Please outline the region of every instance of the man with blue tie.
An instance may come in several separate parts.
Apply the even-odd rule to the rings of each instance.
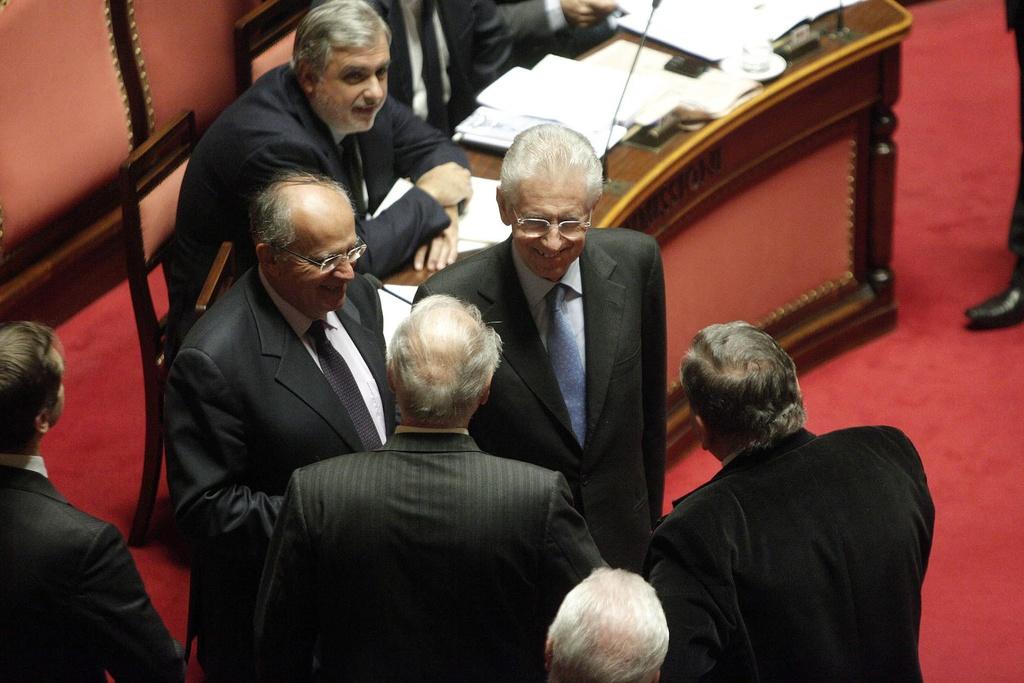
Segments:
[[[417,298],[440,292],[475,304],[503,340],[503,360],[494,377],[489,401],[476,412],[469,429],[483,450],[500,456],[523,460],[562,472],[605,560],[614,567],[640,570],[654,520],[661,514],[664,477],[666,371],[664,285],[660,252],[654,239],[636,231],[620,229],[590,229],[592,214],[602,192],[601,166],[590,144],[576,132],[557,125],[542,125],[519,134],[503,160],[497,199],[502,220],[513,229],[510,239],[433,275],[417,292]]]

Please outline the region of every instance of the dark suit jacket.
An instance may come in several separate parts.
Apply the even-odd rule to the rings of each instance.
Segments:
[[[567,26],[557,31],[552,31],[547,16],[544,0],[496,0],[500,16],[507,27],[513,44],[511,55],[506,67],[517,66],[531,68],[548,53],[573,58],[610,38],[614,33],[606,21],[590,27]]]
[[[336,458],[298,470],[292,478],[266,562],[256,617],[257,645],[262,681],[308,681],[314,643],[319,636],[322,681],[545,681],[543,655],[546,630],[565,594],[602,561],[581,517],[574,511],[565,481],[556,472],[484,454],[470,437],[458,434],[395,434],[380,451]]]
[[[609,565],[640,570],[653,522],[661,515],[664,478],[666,369],[664,287],[660,252],[653,238],[631,230],[593,229],[588,233],[581,259],[585,324],[588,426],[584,448],[574,438],[568,413],[518,279],[512,259],[512,239],[436,273],[417,291],[417,298],[436,293],[450,294],[476,305],[503,340],[502,362],[494,376],[489,401],[479,409],[470,424],[471,433],[485,451],[504,457],[522,460],[560,471],[568,479],[577,508],[584,515],[598,548]]]
[[[289,477],[296,468],[338,454],[364,450],[358,434],[342,405],[302,343],[277,310],[253,269],[240,279],[196,324],[176,357],[168,379],[165,408],[168,482],[179,527],[196,545],[193,573],[194,622],[200,638],[200,655],[207,670],[218,667],[216,660],[234,661],[240,648],[251,669],[251,618],[263,558]],[[349,283],[346,300],[338,315],[376,379],[385,410],[388,433],[394,427],[394,402],[386,381],[380,302],[373,286],[362,276]]]
[[[917,647],[921,609],[920,593],[930,549],[935,514],[921,461],[911,442],[898,430],[884,426],[841,430],[819,437],[801,430],[773,448],[740,454],[707,483],[681,500],[655,534],[644,570],[662,600],[670,631],[669,653],[661,673],[664,682],[696,680],[719,681],[921,681]]]
[[[451,89],[447,110],[449,135],[455,126],[475,110],[477,94],[498,77],[510,54],[511,40],[492,0],[463,0],[459,2],[436,2],[440,22],[449,53],[448,75]],[[392,60],[389,72],[389,92],[396,99],[411,107],[413,96],[413,75],[411,71],[404,20],[398,0],[371,0],[371,4],[385,20],[392,30],[391,53]],[[313,6],[322,4],[327,0],[318,0]]]
[[[184,681],[184,663],[180,651],[152,606],[128,549],[115,527],[73,508],[42,474],[0,465],[0,583],[0,681],[106,681],[105,670],[118,681],[175,682]]]
[[[291,168],[319,173],[351,185],[330,130],[314,113],[289,66],[284,65],[267,73],[225,111],[205,133],[193,153],[183,181],[177,211],[175,243],[169,288],[171,307],[169,322],[172,348],[179,344],[192,321],[191,311],[221,241],[234,241],[238,273],[255,264],[254,248],[249,233],[248,202],[276,173]],[[355,136],[362,156],[370,210],[374,212],[398,177],[416,178],[436,166],[451,161],[468,166],[464,153],[442,134],[414,116],[407,107],[389,98],[378,114],[372,130]],[[356,268],[381,277],[394,272],[410,260],[419,245],[449,226],[449,218],[440,205],[424,191],[415,188],[375,219],[356,218],[356,231],[369,246]]]

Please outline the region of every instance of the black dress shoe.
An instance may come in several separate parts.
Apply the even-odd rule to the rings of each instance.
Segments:
[[[1011,326],[1024,321],[1024,287],[1013,285],[1004,291],[999,293],[965,312],[969,320],[968,329],[990,329]]]

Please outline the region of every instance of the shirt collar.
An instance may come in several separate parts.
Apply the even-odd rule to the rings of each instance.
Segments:
[[[48,473],[43,458],[38,455],[29,455],[0,453],[0,466],[4,466],[32,471],[48,478]]]
[[[534,310],[539,303],[556,284],[535,274],[522,260],[513,242],[511,246],[513,262],[522,288],[530,310]],[[582,280],[578,256],[569,266],[563,276],[559,281],[569,287],[578,295],[582,295]]]
[[[444,427],[436,428],[400,425],[396,427],[395,433],[453,433],[469,435],[468,429],[455,427]]]

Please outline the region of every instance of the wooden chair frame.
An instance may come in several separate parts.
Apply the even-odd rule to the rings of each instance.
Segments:
[[[235,67],[237,92],[240,96],[252,83],[252,61],[296,28],[309,9],[309,0],[268,0],[239,19],[235,25]]]
[[[141,545],[144,541],[155,502],[161,473],[163,454],[163,390],[168,368],[164,356],[166,316],[157,317],[148,280],[149,274],[159,265],[169,266],[173,245],[173,234],[155,249],[147,259],[144,250],[140,210],[140,201],[188,160],[195,145],[196,131],[194,113],[182,112],[131,153],[121,167],[119,179],[122,202],[122,223],[128,280],[139,340],[144,382],[146,424],[143,469],[138,500],[129,536],[129,545]]]

